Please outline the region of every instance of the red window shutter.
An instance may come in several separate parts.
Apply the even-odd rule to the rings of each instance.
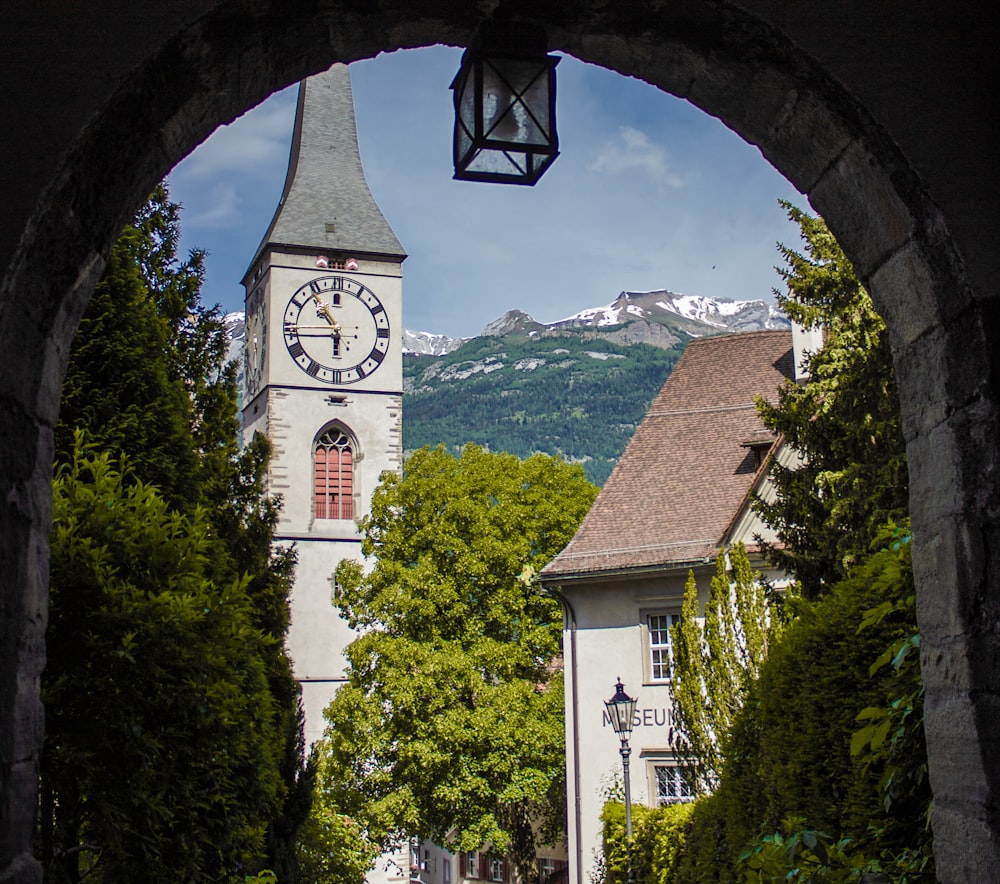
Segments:
[[[314,510],[316,519],[353,519],[353,453],[348,440],[342,432],[338,431],[335,439],[332,431],[323,435],[315,448],[314,471]]]
[[[350,448],[345,448],[342,452],[340,475],[341,505],[341,519],[353,519],[353,470],[352,453]]]
[[[503,882],[509,882],[509,866],[508,861],[504,857],[502,869],[502,874]]]
[[[327,450],[322,447],[317,447],[315,454],[314,485],[314,497],[315,519],[327,519],[327,485],[328,477]]]
[[[459,853],[459,875],[462,879],[466,877],[467,869],[467,864],[466,855],[464,851]]]

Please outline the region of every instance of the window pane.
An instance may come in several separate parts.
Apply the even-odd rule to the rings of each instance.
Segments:
[[[690,801],[694,797],[684,777],[681,767],[676,765],[658,765],[654,768],[656,781],[656,796],[658,805],[662,805]]]
[[[650,653],[650,672],[653,680],[669,680],[671,676],[672,653],[669,629],[676,619],[675,615],[649,615],[648,620],[649,643]]]

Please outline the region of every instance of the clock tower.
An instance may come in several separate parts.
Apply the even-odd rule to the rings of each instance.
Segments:
[[[339,64],[300,83],[289,165],[279,206],[243,280],[246,293],[245,383],[242,418],[245,439],[260,431],[273,444],[268,490],[284,499],[276,540],[296,547],[298,561],[292,595],[288,645],[295,675],[302,686],[307,745],[320,738],[325,723],[321,714],[344,677],[343,648],[355,637],[334,606],[334,570],[341,558],[361,559],[359,521],[366,513],[382,472],[402,470],[401,416],[402,356],[401,265],[406,255],[368,190],[360,158],[348,66]]]

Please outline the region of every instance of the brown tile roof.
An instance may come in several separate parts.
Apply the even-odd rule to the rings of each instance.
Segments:
[[[571,543],[542,571],[543,578],[598,576],[604,572],[674,565],[714,557],[726,530],[745,498],[758,472],[753,449],[745,445],[766,435],[753,403],[757,393],[774,400],[778,386],[794,375],[791,331],[768,331],[704,338],[691,342],[656,398]]]

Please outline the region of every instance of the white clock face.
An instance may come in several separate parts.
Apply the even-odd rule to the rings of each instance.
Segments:
[[[248,392],[252,395],[258,391],[262,380],[265,355],[266,351],[265,344],[266,327],[264,298],[262,289],[257,288],[247,301],[247,308],[245,332],[245,381]]]
[[[379,368],[388,350],[390,337],[390,323],[385,308],[370,288],[347,276],[333,275],[315,278],[297,290],[287,303],[283,318],[283,335],[289,355],[302,371],[317,381],[333,385],[353,384],[366,378]]]

